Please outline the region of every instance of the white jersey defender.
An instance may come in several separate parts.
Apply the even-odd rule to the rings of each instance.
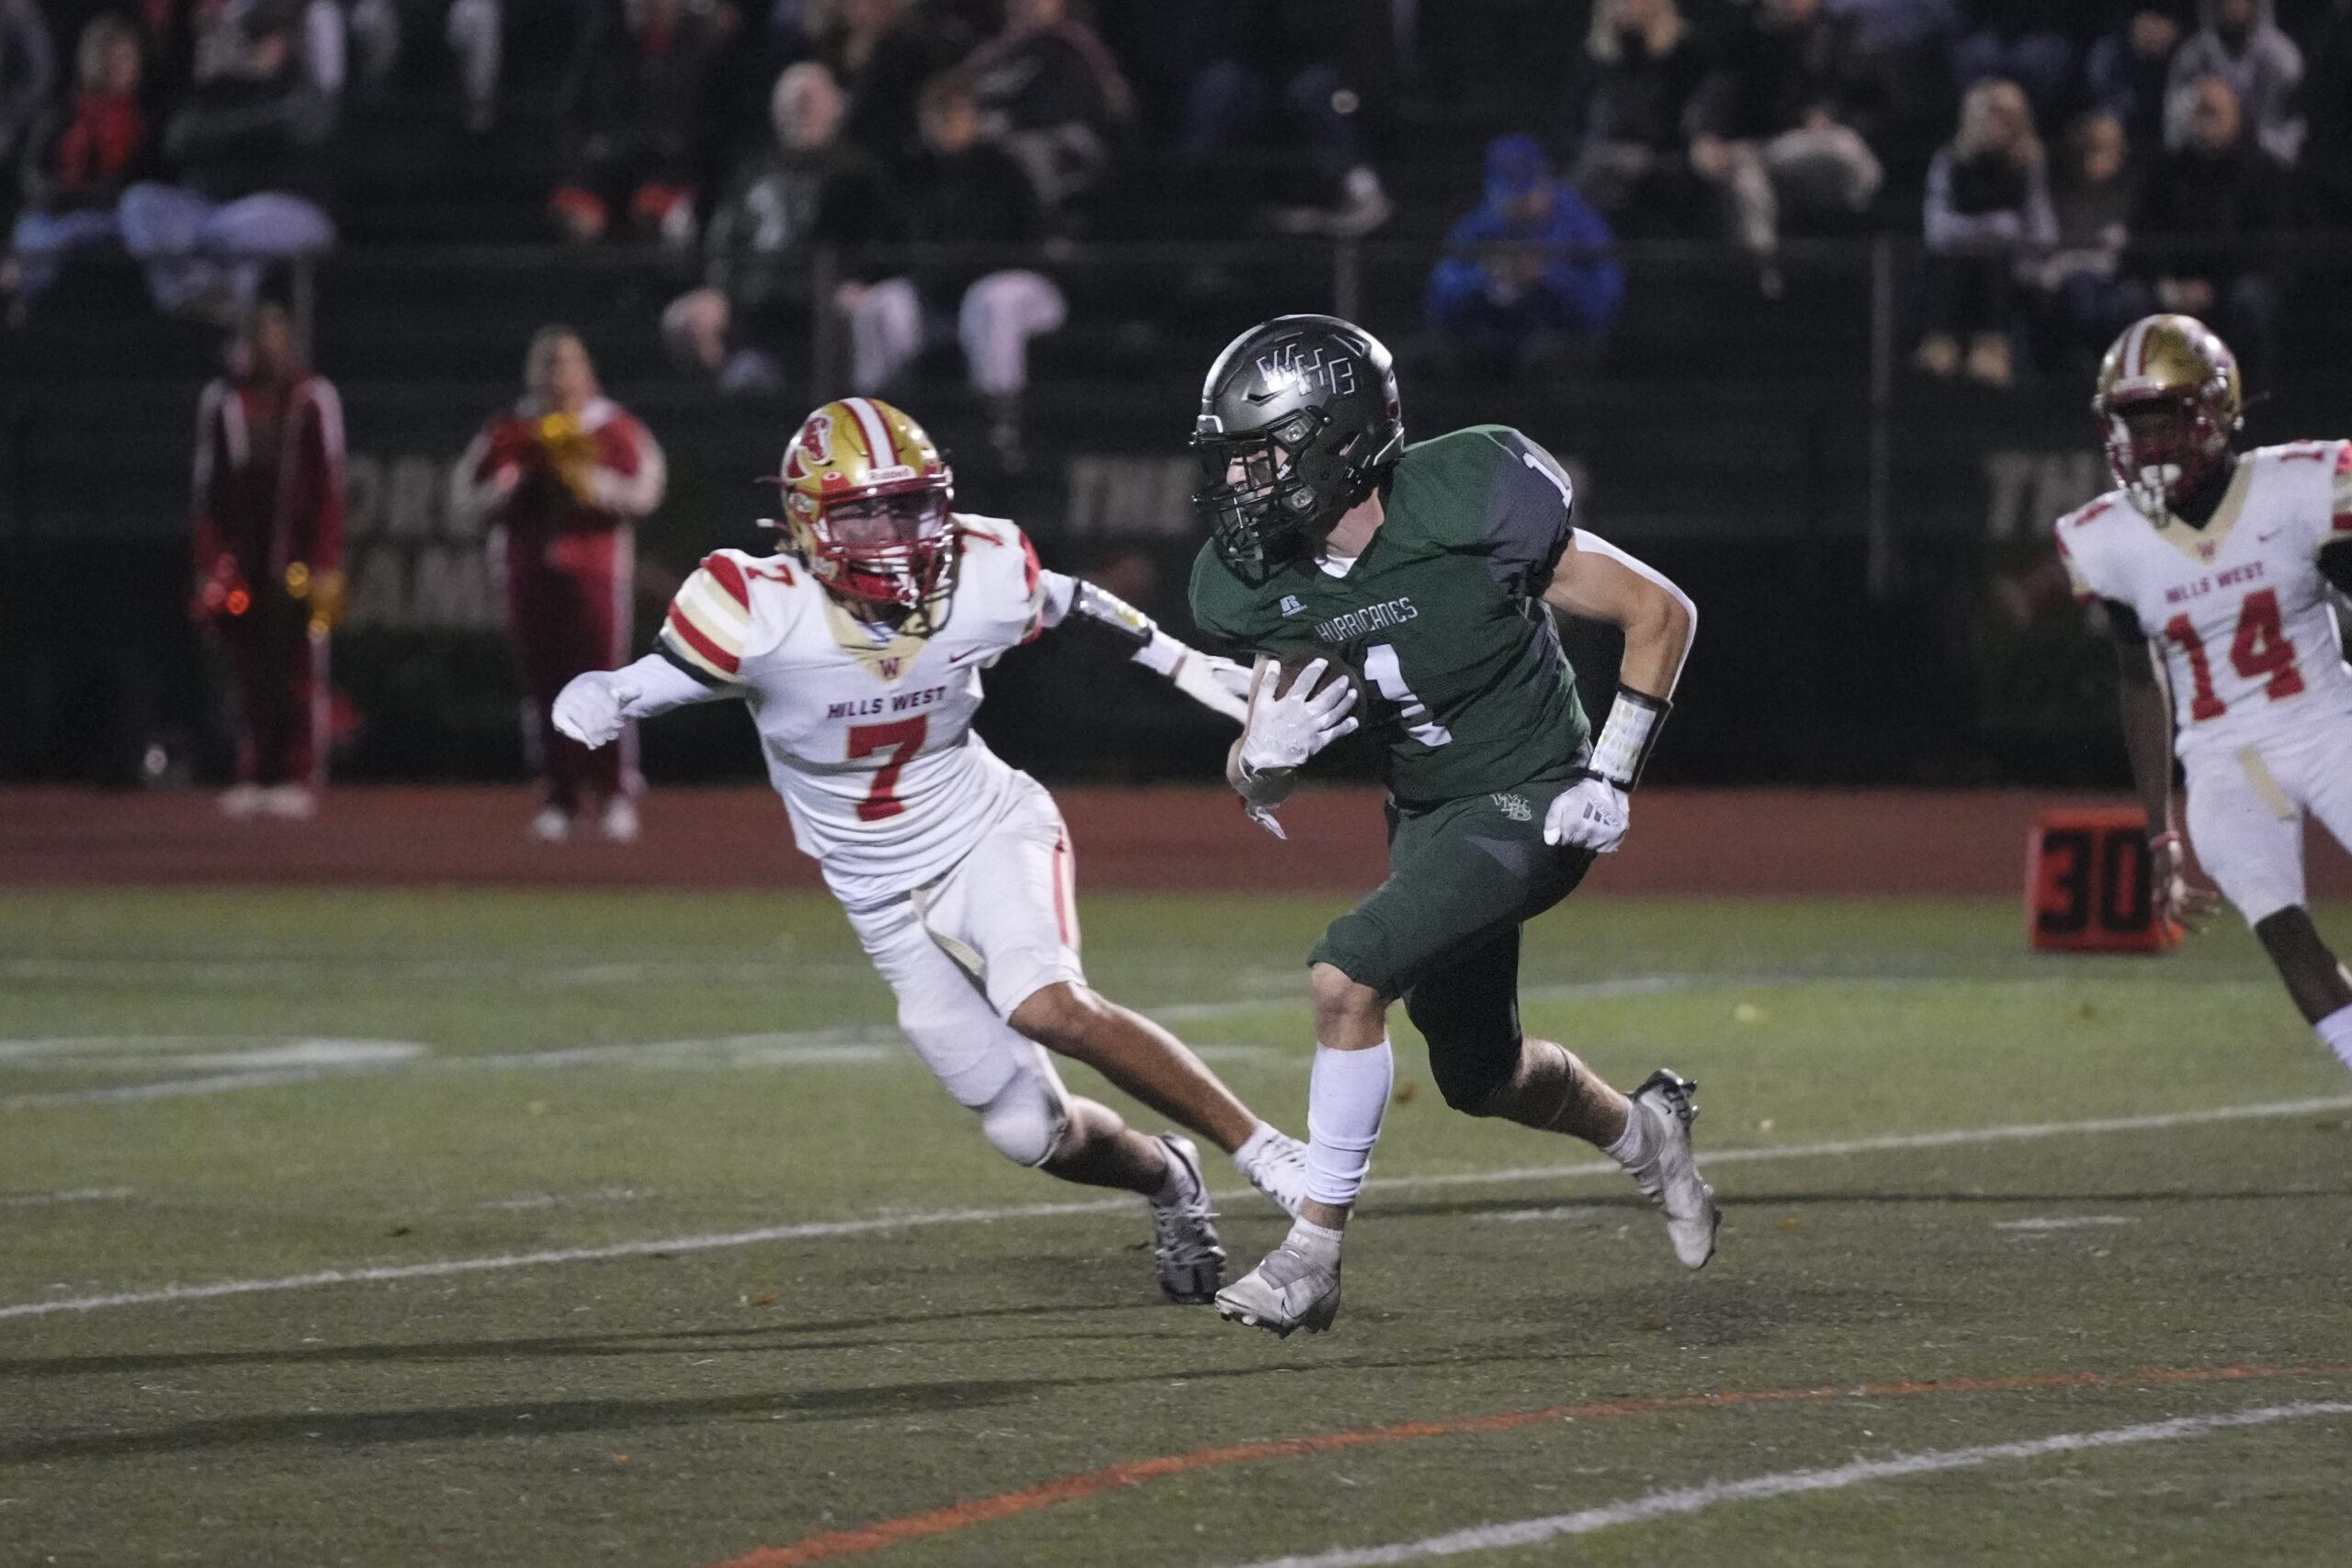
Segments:
[[[726,549],[707,557],[674,596],[652,654],[620,671],[580,677],[556,704],[557,726],[591,746],[611,739],[626,723],[692,703],[739,697],[752,711],[772,782],[785,801],[797,847],[813,857],[898,1003],[899,1026],[926,1065],[1005,1156],[1071,1180],[1138,1191],[1153,1204],[1160,1286],[1172,1301],[1207,1302],[1224,1262],[1192,1144],[1178,1136],[1144,1140],[1106,1108],[1067,1093],[1045,1046],[1094,1064],[1132,1094],[1217,1141],[1260,1190],[1294,1211],[1304,1191],[1303,1147],[1254,1117],[1175,1036],[1084,987],[1069,838],[1050,794],[996,756],[971,728],[983,698],[982,673],[1005,652],[1074,615],[1116,636],[1134,658],[1209,707],[1238,721],[1248,671],[1193,651],[1100,588],[1042,570],[1030,542],[1011,521],[949,513],[951,477],[928,436],[900,412],[868,399],[845,399],[813,412],[795,435],[783,468],[789,547],[770,558]]]
[[[2352,672],[2344,662],[2329,586],[2316,564],[2322,548],[2352,538],[2352,442],[2300,442],[2244,453],[2213,515],[2200,529],[2168,513],[2152,520],[2118,489],[2060,520],[2056,538],[2077,597],[2126,604],[2164,650],[2176,712],[2179,756],[2222,754],[2291,739],[2315,722],[2352,719]]]
[[[2244,404],[2237,361],[2215,333],[2190,316],[2154,315],[2129,326],[2103,356],[2092,405],[2118,489],[2059,521],[2055,539],[2078,597],[2105,601],[2119,655],[2119,704],[2127,750],[2150,830],[2152,891],[2162,917],[2193,928],[2212,897],[2186,881],[2172,761],[2186,776],[2188,840],[2206,871],[2252,927],[2304,1018],[2340,1060],[2352,1066],[2352,978],[2319,934],[2304,901],[2304,818],[2316,817],[2339,841],[2352,847],[2352,671],[2345,664],[2333,595],[2352,590],[2352,441],[2305,441],[2235,453]]]
[[[950,521],[959,561],[940,629],[924,637],[861,624],[803,565],[786,556],[757,558],[733,549],[710,556],[679,591],[659,636],[662,649],[725,694],[741,694],[752,711],[772,782],[786,804],[797,847],[820,862],[830,887],[852,909],[907,892],[939,876],[968,853],[1001,811],[1018,776],[971,729],[983,695],[981,672],[1008,649],[1033,638],[1069,605],[1069,592],[1053,595],[1026,537],[1011,522],[957,514]]]

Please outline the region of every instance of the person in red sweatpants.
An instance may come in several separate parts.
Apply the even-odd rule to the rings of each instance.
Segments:
[[[344,604],[345,442],[339,397],[331,384],[304,367],[290,321],[281,305],[258,306],[231,346],[231,375],[207,386],[200,400],[194,480],[194,615],[217,636],[231,666],[239,728],[235,784],[220,798],[224,813],[308,818],[326,776],[329,633]]]
[[[593,752],[553,729],[549,713],[556,695],[577,674],[616,668],[629,659],[634,563],[633,523],[660,505],[667,478],[662,449],[641,423],[602,394],[584,343],[569,328],[548,325],[534,335],[526,361],[526,395],[486,422],[460,460],[454,479],[454,505],[492,524],[492,560],[502,570],[512,649],[522,693],[526,751],[542,782],[545,798],[529,829],[544,841],[564,841],[594,795],[602,834],[614,841],[633,841],[639,829],[635,798],[641,791],[633,729],[619,745]]]

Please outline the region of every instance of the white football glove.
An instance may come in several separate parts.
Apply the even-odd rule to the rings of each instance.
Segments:
[[[1177,689],[1211,710],[1238,723],[1248,722],[1248,696],[1252,670],[1233,660],[1188,649],[1171,676]]]
[[[1356,705],[1357,694],[1351,682],[1337,681],[1318,693],[1313,691],[1329,662],[1319,657],[1300,670],[1284,696],[1272,695],[1272,683],[1278,672],[1270,669],[1242,738],[1238,761],[1248,773],[1264,773],[1296,768],[1331,743],[1357,729],[1360,721],[1348,711]]]
[[[629,705],[643,694],[642,685],[626,671],[590,671],[575,677],[561,691],[552,705],[553,723],[561,733],[594,750],[616,739],[625,726],[624,712]]]
[[[1629,802],[1625,793],[1609,781],[1589,774],[1555,797],[1545,814],[1544,834],[1546,844],[1583,847],[1601,855],[1616,852],[1629,826]]]

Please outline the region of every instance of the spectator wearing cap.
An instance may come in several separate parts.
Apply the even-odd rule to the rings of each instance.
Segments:
[[[1589,364],[1603,347],[1623,294],[1623,277],[1611,252],[1613,237],[1606,220],[1584,202],[1573,186],[1553,176],[1539,143],[1524,133],[1498,137],[1486,151],[1484,203],[1454,225],[1427,288],[1424,314],[1433,356],[1442,369],[1506,366],[1531,374]]]
[[[2132,287],[2118,301],[2126,319],[2160,310],[2199,316],[2215,327],[2236,349],[2247,376],[2257,378],[2275,364],[2278,290],[2266,241],[2290,225],[2288,170],[2261,145],[2245,123],[2234,90],[2218,74],[2193,84],[2187,141],[2153,168],[2132,220],[2135,250],[2126,260]]]
[[[194,87],[162,133],[163,158],[179,171],[176,183],[140,182],[125,190],[116,209],[125,249],[145,263],[150,292],[160,310],[231,321],[251,309],[267,264],[316,254],[334,245],[336,231],[327,211],[343,73],[340,12],[322,0],[231,0],[198,21]]]
[[[2057,241],[2042,151],[2024,90],[2006,79],[1989,78],[1973,85],[1963,98],[1961,125],[1953,141],[1936,153],[1929,166],[1924,211],[1927,328],[1915,360],[1923,372],[1943,378],[1964,367],[1970,378],[1996,387],[2007,387],[2014,374],[2008,333],[2014,321],[2017,277],[2024,263],[2047,254]],[[1959,344],[1964,335],[1968,343],[1964,367]]]
[[[2245,128],[2262,149],[2279,164],[2292,166],[2300,152],[2306,127],[2297,101],[2304,67],[2300,49],[2273,20],[2272,0],[2200,0],[2201,28],[2183,43],[2169,65],[2165,145],[2177,150],[2191,139],[2189,121],[2196,111],[2198,84],[2217,77],[2231,87]]]
[[[1758,0],[1748,21],[1733,29],[1722,62],[1703,85],[1692,112],[1691,165],[1723,192],[1733,234],[1758,261],[1759,283],[1767,297],[1778,297],[1781,281],[1774,259],[1784,218],[1851,220],[1866,210],[1883,182],[1883,171],[1861,128],[1883,96],[1872,62],[1862,51],[1850,20],[1827,15],[1823,0]]]
[[[2086,85],[2096,106],[2120,124],[2134,156],[2143,161],[2155,157],[2164,147],[2165,115],[2172,62],[2196,18],[2192,0],[2152,0],[2131,7],[2127,15],[2093,42],[2086,57]]]
[[[1386,35],[1385,21],[1359,0],[1209,0],[1196,7],[1195,62],[1188,81],[1179,160],[1197,170],[1272,117],[1276,105],[1310,153],[1317,176],[1332,191],[1329,205],[1275,207],[1266,216],[1283,231],[1361,237],[1379,229],[1395,209],[1363,148],[1360,128],[1370,63],[1358,56],[1367,37]]]
[[[676,363],[692,372],[715,377],[724,392],[760,392],[778,389],[784,376],[776,353],[779,340],[808,318],[810,254],[820,245],[850,246],[891,236],[899,224],[896,199],[888,175],[877,161],[840,135],[845,103],[829,68],[815,60],[804,60],[781,72],[770,97],[775,140],[736,171],[706,233],[707,284],[674,299],[662,314],[663,337]]]
[[[814,58],[829,67],[846,95],[849,106],[842,135],[880,157],[896,171],[922,156],[917,102],[925,83],[952,62],[940,39],[919,26],[912,0],[830,0],[820,13],[813,2],[808,7]]]
[[[138,35],[121,17],[103,12],[85,24],[76,49],[77,89],[69,100],[52,108],[29,140],[23,180],[24,208],[14,227],[11,253],[0,283],[14,294],[11,314],[20,315],[58,276],[68,255],[77,251],[112,243],[120,237],[115,209],[122,192],[152,162],[153,147],[139,98],[142,62]]]
[[[692,243],[695,231],[695,198],[712,131],[711,87],[732,26],[733,14],[705,0],[600,0],[591,13],[563,91],[565,131],[571,142],[570,171],[549,199],[549,210],[567,237],[584,243],[600,240],[615,226],[616,213],[628,229],[678,247]]]
[[[1696,36],[1673,0],[1597,0],[1579,69],[1570,83],[1567,120],[1570,183],[1619,231],[1682,230],[1694,191],[1687,154],[1688,114],[1706,69]]]
[[[835,302],[850,320],[854,389],[862,394],[880,390],[933,343],[952,335],[962,349],[970,385],[989,408],[991,444],[1007,469],[1025,466],[1020,406],[1027,379],[1027,346],[1033,338],[1059,330],[1068,316],[1065,297],[1051,277],[1001,256],[940,261],[876,282],[853,281],[841,285]],[[909,236],[919,243],[1012,249],[1030,247],[1046,237],[1045,213],[1027,175],[1009,154],[985,138],[971,86],[960,73],[949,71],[927,84],[918,102],[925,153],[904,175],[904,209]]]
[[[1023,164],[1046,209],[1056,211],[1099,184],[1112,164],[1114,141],[1134,116],[1134,95],[1109,50],[1091,28],[1069,16],[1068,0],[1008,0],[1005,30],[973,52],[959,68],[971,82],[986,134]]]

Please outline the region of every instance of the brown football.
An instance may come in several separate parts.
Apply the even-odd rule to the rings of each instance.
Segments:
[[[1288,696],[1304,669],[1320,658],[1327,666],[1318,675],[1313,691],[1320,692],[1337,682],[1344,682],[1356,689],[1359,699],[1359,714],[1368,693],[1362,676],[1347,662],[1342,653],[1327,646],[1311,644],[1287,649],[1275,656],[1276,665],[1270,674],[1271,688],[1268,694],[1273,697]]]

